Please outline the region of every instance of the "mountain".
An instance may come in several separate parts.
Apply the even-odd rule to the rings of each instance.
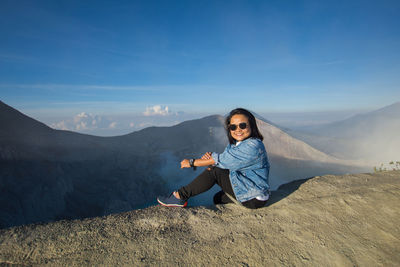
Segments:
[[[311,130],[319,135],[331,137],[350,138],[354,137],[369,136],[371,132],[378,131],[380,132],[384,129],[391,125],[399,126],[400,120],[400,102],[398,102],[393,104],[377,110],[353,116],[347,119],[320,126],[316,126],[315,128],[311,128]]]
[[[356,115],[345,120],[339,121],[324,125],[305,128],[300,131],[289,131],[290,134],[320,150],[340,158],[365,160],[377,163],[386,163],[386,162],[400,159],[399,146],[400,148],[400,114],[400,102],[398,102],[374,111]]]
[[[92,136],[66,131],[55,130],[36,120],[29,117],[0,101],[0,121],[2,128],[0,131],[0,155],[2,159],[14,159],[19,160],[23,159],[62,160],[90,159],[92,157],[96,157],[96,149],[109,144],[110,139],[100,137]]]
[[[202,170],[179,169],[179,162],[184,158],[198,157],[208,151],[222,152],[227,143],[222,116],[215,115],[196,120],[187,121],[171,127],[151,127],[122,136],[110,137],[99,137],[52,129],[5,104],[0,101],[0,184],[1,188],[0,201],[0,228],[34,222],[90,217],[125,211],[154,204],[157,195],[165,194],[191,181]],[[268,122],[258,120],[271,163],[270,184],[273,189],[284,183],[303,178],[330,173],[336,174],[359,171],[363,168],[353,166],[329,156],[294,138]],[[209,205],[216,188],[191,200],[191,205]]]
[[[257,124],[259,128],[265,139],[264,145],[268,148],[269,155],[274,156],[280,156],[289,159],[314,160],[316,161],[335,162],[338,160],[312,147],[306,143],[295,138],[294,138],[282,130],[271,124],[261,120],[257,120]]]
[[[28,138],[33,135],[43,135],[45,136],[54,131],[49,127],[44,124],[37,121],[25,115],[11,107],[0,101],[0,121],[4,127],[7,127],[5,132],[5,130],[0,131],[0,136],[3,140],[6,138],[12,140],[20,139],[24,139]]]

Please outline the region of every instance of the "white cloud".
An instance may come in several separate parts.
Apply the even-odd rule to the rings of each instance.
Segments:
[[[156,105],[152,107],[147,107],[145,112],[143,112],[143,115],[148,116],[158,116],[156,115],[165,116],[173,114],[169,111],[169,107],[167,106]]]
[[[81,132],[90,131],[101,129],[115,129],[117,125],[117,122],[113,121],[101,116],[83,112],[78,114],[69,120],[65,120],[51,124],[51,127],[62,130],[81,131]]]

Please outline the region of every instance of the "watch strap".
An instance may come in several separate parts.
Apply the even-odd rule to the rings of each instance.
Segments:
[[[192,170],[196,170],[196,166],[194,166],[195,159],[189,159],[190,168],[191,167],[194,169]]]

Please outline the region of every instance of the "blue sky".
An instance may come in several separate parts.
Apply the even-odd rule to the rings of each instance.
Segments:
[[[2,101],[38,117],[48,114],[69,115],[87,112],[99,114],[142,114],[147,108],[160,105],[176,112],[197,113],[225,113],[234,107],[243,106],[259,112],[292,112],[379,108],[400,101],[400,1],[394,1],[221,1],[72,1],[27,1],[1,0],[0,5],[0,93]]]

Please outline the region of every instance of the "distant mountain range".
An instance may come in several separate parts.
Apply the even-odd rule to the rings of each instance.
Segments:
[[[0,228],[35,222],[97,216],[134,209],[152,204],[158,194],[165,194],[191,181],[199,172],[179,169],[179,162],[184,158],[198,157],[208,151],[222,152],[227,143],[222,116],[215,115],[196,120],[187,121],[171,127],[151,127],[122,136],[110,137],[98,137],[67,131],[55,130],[29,117],[0,101],[0,184],[1,188],[0,201]],[[266,120],[258,119],[257,122],[262,133],[271,164],[270,182],[273,189],[284,183],[303,178],[330,173],[335,174],[364,171],[365,167],[355,166],[324,153],[293,137]],[[192,199],[191,204],[211,204],[212,192]]]
[[[297,138],[306,142],[316,148],[324,152],[339,158],[348,159],[354,159],[372,162],[377,164],[400,160],[400,102],[398,102],[374,111],[356,115],[350,118],[328,124],[309,127],[304,128],[300,131],[288,131],[288,133]]]

